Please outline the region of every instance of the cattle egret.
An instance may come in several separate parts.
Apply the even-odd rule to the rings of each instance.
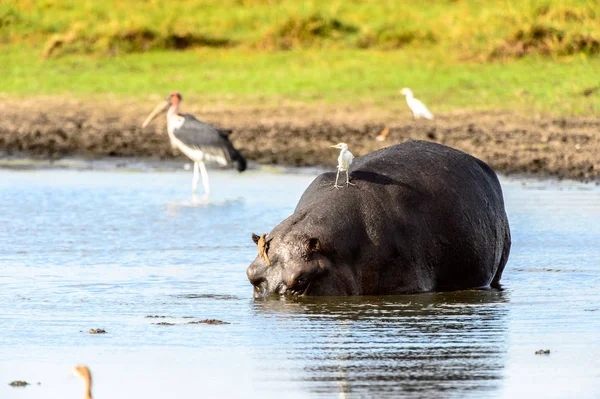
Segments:
[[[179,149],[194,162],[194,168],[192,184],[192,192],[197,192],[199,176],[201,174],[206,198],[210,194],[210,189],[207,170],[204,161],[215,162],[222,166],[231,167],[235,164],[239,172],[246,170],[246,160],[239,151],[234,148],[228,137],[231,131],[223,130],[201,121],[189,114],[179,114],[179,105],[182,100],[181,94],[175,91],[168,96],[166,102],[159,104],[146,119],[142,125],[144,129],[156,116],[168,108],[167,117],[167,130],[172,146]]]
[[[84,399],[93,399],[91,389],[92,391],[92,377],[89,368],[83,365],[78,365],[73,369],[73,373],[77,376],[81,377],[85,382],[85,388]]]
[[[343,186],[338,186],[338,180],[340,171],[345,171],[347,177],[346,186],[351,185],[355,185],[349,181],[349,169],[351,165],[354,158],[353,154],[349,151],[346,143],[339,143],[335,145],[329,147],[332,148],[341,149],[338,159],[338,164],[337,169],[336,180],[334,186],[337,190],[338,189]]]
[[[433,115],[422,102],[414,97],[412,91],[408,88],[403,88],[400,93],[406,96],[406,101],[409,107],[413,113],[414,119],[424,118],[429,120],[433,119]]]

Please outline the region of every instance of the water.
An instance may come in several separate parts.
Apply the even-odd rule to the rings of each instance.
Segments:
[[[504,291],[472,291],[391,297],[273,299],[255,302],[244,271],[257,253],[249,234],[266,232],[293,211],[297,199],[316,174],[211,171],[214,196],[208,206],[191,199],[191,172],[147,171],[2,170],[0,178],[0,398],[81,398],[83,383],[69,373],[74,364],[83,363],[92,368],[96,398],[243,397],[511,397],[600,397],[600,189],[594,185],[521,179],[502,179],[513,236],[513,248],[503,279]],[[19,378],[34,384],[25,388],[11,388],[8,383]],[[205,319],[218,319],[231,324],[188,324]],[[88,335],[90,328],[104,328],[108,334]],[[537,349],[551,349],[550,355],[534,355]]]

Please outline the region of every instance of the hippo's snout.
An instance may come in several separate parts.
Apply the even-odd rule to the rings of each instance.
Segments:
[[[247,276],[251,284],[256,287],[257,286],[264,282],[265,282],[266,278],[263,270],[255,263],[254,263],[248,267],[247,272]]]
[[[267,276],[267,271],[264,266],[257,262],[255,262],[249,266],[246,272],[248,278],[250,282],[254,287],[254,298],[262,298],[266,297],[269,293],[269,286]]]

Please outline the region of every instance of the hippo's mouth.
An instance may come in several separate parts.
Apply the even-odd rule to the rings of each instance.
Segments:
[[[266,280],[256,285],[254,285],[254,298],[256,299],[260,299],[264,298],[269,294]]]
[[[277,294],[281,296],[287,295],[296,296],[304,296],[308,294],[312,285],[312,281],[300,285],[296,284],[293,288],[288,287],[282,283],[278,284],[275,290],[269,291],[268,286],[266,281],[264,281],[259,284],[254,286],[254,299],[261,299],[266,297],[270,294]]]
[[[308,294],[312,284],[312,281],[310,281],[305,284],[300,285],[296,285],[292,288],[288,287],[283,284],[280,284],[275,292],[281,295],[303,296]]]

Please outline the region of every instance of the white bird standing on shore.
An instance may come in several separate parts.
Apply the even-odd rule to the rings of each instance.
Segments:
[[[337,169],[336,180],[334,186],[338,190],[341,186],[337,185],[340,171],[345,171],[347,178],[346,182],[346,186],[355,184],[349,182],[349,169],[351,165],[354,158],[353,154],[348,150],[348,145],[343,142],[329,147],[332,148],[336,148],[341,150],[338,159],[338,164]]]
[[[413,113],[414,119],[424,118],[429,120],[433,119],[433,115],[423,103],[419,100],[414,97],[411,89],[407,88],[403,88],[400,93],[406,96],[406,101],[409,107]]]

